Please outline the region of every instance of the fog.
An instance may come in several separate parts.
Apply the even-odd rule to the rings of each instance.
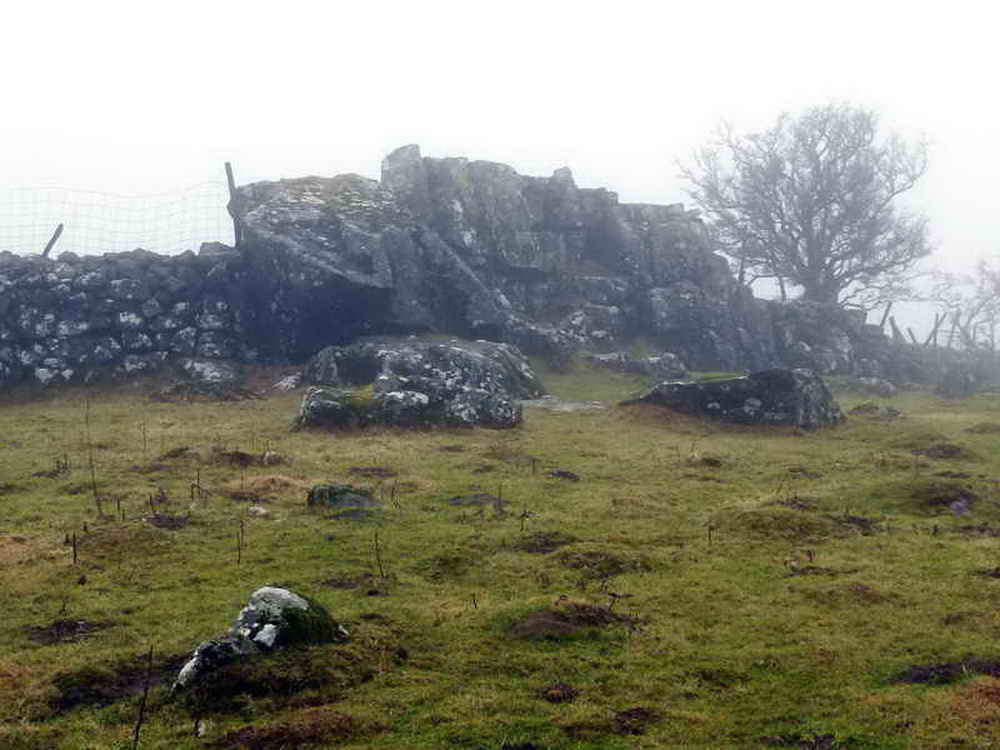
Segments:
[[[97,3],[8,7],[0,47],[5,82],[0,134],[0,188],[53,185],[118,193],[168,192],[223,177],[222,162],[233,161],[238,182],[350,171],[377,178],[381,157],[400,144],[420,143],[425,156],[462,156],[506,162],[522,173],[546,175],[567,164],[581,186],[613,188],[623,201],[674,202],[687,200],[676,162],[687,158],[723,118],[740,131],[768,126],[780,113],[840,99],[879,110],[884,128],[931,143],[930,170],[905,203],[929,217],[936,252],[928,264],[958,272],[1000,252],[994,181],[1000,161],[1000,106],[995,95],[994,14],[979,3],[918,8],[911,3],[666,3],[620,2],[591,9],[569,2],[482,4],[463,2],[399,3],[172,3]],[[926,331],[927,312],[911,308],[900,321]]]

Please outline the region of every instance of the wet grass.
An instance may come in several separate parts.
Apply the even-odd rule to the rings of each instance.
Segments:
[[[141,389],[56,391],[0,401],[0,607],[0,638],[0,746],[29,750],[128,747],[146,675],[145,654],[153,646],[152,690],[140,747],[564,748],[759,747],[914,748],[979,747],[1000,742],[1000,647],[995,646],[1000,595],[1000,460],[995,445],[1000,400],[988,397],[946,402],[926,393],[903,393],[890,401],[906,419],[854,418],[838,429],[813,432],[721,426],[655,408],[612,406],[644,386],[640,378],[581,370],[546,378],[551,391],[565,399],[607,401],[608,410],[567,413],[528,409],[520,430],[289,432],[299,394],[221,403],[151,401]],[[169,698],[170,674],[197,643],[222,632],[254,589],[266,583],[284,584],[313,597],[352,633],[350,642],[296,649],[222,675],[213,689],[185,700]],[[336,482],[368,490],[379,505],[371,514],[337,517],[305,503],[310,486]],[[89,399],[89,445],[84,424],[84,399]],[[579,482],[552,477],[555,470],[573,473]],[[866,400],[845,396],[845,409]]]

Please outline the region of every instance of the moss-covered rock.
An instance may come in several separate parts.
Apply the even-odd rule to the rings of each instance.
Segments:
[[[204,675],[226,665],[288,645],[320,643],[347,639],[347,631],[335,621],[324,607],[314,600],[280,587],[266,586],[256,590],[225,636],[204,642],[198,646],[192,656],[179,672],[173,688],[185,688],[202,680]]]
[[[372,496],[372,491],[364,488],[357,488],[351,485],[333,483],[315,484],[310,490],[307,496],[307,505],[312,506],[320,506],[334,509],[363,508],[374,506],[379,504]]]

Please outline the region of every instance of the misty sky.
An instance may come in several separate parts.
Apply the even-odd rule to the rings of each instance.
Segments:
[[[399,144],[419,143],[426,156],[463,156],[506,162],[524,174],[546,175],[567,164],[581,186],[614,188],[624,201],[674,202],[686,200],[675,162],[688,157],[722,118],[742,130],[765,127],[781,112],[842,99],[879,110],[884,127],[931,142],[931,168],[907,203],[930,216],[936,265],[959,271],[1000,252],[996,182],[1000,164],[1000,106],[996,93],[996,11],[987,3],[838,2],[824,3],[516,2],[224,2],[93,2],[17,5],[5,9],[0,41],[4,104],[0,118],[0,187],[51,185],[126,193],[171,190],[222,178],[222,162],[233,161],[238,182],[351,172],[378,178],[380,159]]]

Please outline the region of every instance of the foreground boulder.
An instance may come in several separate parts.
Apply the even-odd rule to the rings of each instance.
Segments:
[[[493,394],[481,389],[468,388],[449,396],[441,393],[435,398],[416,390],[372,391],[368,389],[353,390],[338,388],[314,387],[306,391],[293,427],[338,428],[364,427],[378,425],[414,428],[439,426],[452,427],[485,427],[501,429],[517,427],[522,421],[523,411],[520,403],[505,395]]]
[[[324,385],[309,390],[303,400],[296,423],[300,427],[343,427],[379,424],[408,427],[435,426],[481,426],[508,428],[521,423],[519,399],[534,398],[544,393],[544,387],[518,349],[512,345],[481,341],[472,342],[453,339],[446,343],[416,338],[379,338],[362,340],[351,345],[325,348],[306,364],[304,381]],[[355,388],[340,387],[346,383]]]
[[[333,620],[324,607],[311,599],[283,588],[266,586],[253,592],[247,605],[241,611],[226,635],[201,643],[179,673],[172,689],[186,688],[196,683],[207,673],[236,661],[266,653],[287,645],[326,642],[346,639],[347,630]]]
[[[683,412],[745,424],[788,424],[810,429],[837,424],[845,420],[842,411],[821,378],[806,370],[771,369],[740,377],[697,383],[664,382],[656,386],[647,394],[625,404],[644,403],[660,404]]]

